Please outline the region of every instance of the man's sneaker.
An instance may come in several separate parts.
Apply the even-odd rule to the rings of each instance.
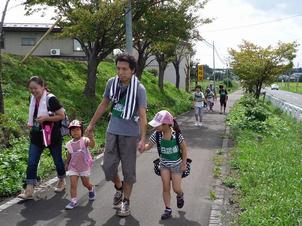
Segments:
[[[78,205],[77,202],[73,202],[71,201],[65,208],[66,210],[70,210],[73,209]]]
[[[116,190],[116,193],[114,194],[113,203],[113,207],[114,209],[118,209],[122,206],[121,205],[123,198],[123,191],[121,190]]]
[[[172,215],[172,209],[169,208],[169,209],[166,208],[164,212],[161,216],[161,219],[164,220],[165,220],[171,217]]]
[[[95,193],[95,188],[93,185],[92,190],[93,191],[89,191],[88,196],[90,201],[95,200],[96,192]]]
[[[194,125],[197,126],[199,125],[197,121]]]
[[[182,196],[178,196],[176,197],[177,201],[177,206],[178,208],[182,208],[184,205],[184,194],[180,195]]]
[[[118,216],[123,217],[129,216],[131,212],[130,210],[130,206],[128,201],[123,201],[121,204],[121,206],[117,213]]]
[[[66,183],[65,179],[59,179],[59,181],[57,183],[56,188],[55,186],[54,191],[58,193],[59,192],[61,192],[65,190]]]
[[[202,122],[199,122],[198,126],[202,126],[203,125]]]

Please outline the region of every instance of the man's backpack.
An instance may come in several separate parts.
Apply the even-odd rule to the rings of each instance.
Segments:
[[[66,113],[66,111],[63,107],[64,111],[64,115],[65,115],[64,119],[61,122],[61,126],[60,131],[61,129],[61,135],[64,136],[69,135],[69,131],[68,127],[69,123],[69,119]],[[48,93],[46,97],[47,108],[49,109],[49,100],[51,97],[55,97],[55,95],[51,93]]]
[[[220,92],[220,97],[225,98],[226,94],[226,92],[223,88]]]

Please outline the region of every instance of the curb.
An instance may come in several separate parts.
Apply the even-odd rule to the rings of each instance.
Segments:
[[[281,98],[276,97],[271,94],[267,94],[267,99],[275,106],[280,109],[284,112],[286,113],[297,120],[298,121],[302,121],[302,108],[293,104],[286,102],[287,101]]]
[[[42,192],[49,190],[52,186],[52,185],[58,181],[58,178],[56,177],[53,178],[39,185],[35,189],[36,197],[37,195],[38,199]],[[21,198],[16,197],[8,201],[0,206],[0,212],[1,212],[6,209],[16,204],[27,200],[25,200]],[[103,153],[102,153],[98,155],[94,158],[94,162],[95,161],[102,158],[103,157]]]
[[[225,165],[227,160],[228,148],[228,136],[230,132],[230,128],[226,127],[225,133],[225,137],[223,140],[222,146],[223,156],[223,163],[221,167],[221,174],[220,178],[217,178],[214,183],[214,189],[216,196],[216,198],[212,204],[210,215],[210,220],[208,225],[211,226],[222,226],[223,224],[224,208],[226,200],[225,197],[225,190],[222,179],[220,179],[226,175],[227,175],[227,168]]]
[[[55,177],[51,179],[38,185],[35,189],[35,193],[38,198],[40,197],[41,193],[46,191],[50,189],[54,183],[55,183],[59,180],[57,179],[59,178]],[[21,198],[16,197],[14,198],[13,198],[1,205],[0,206],[0,212],[1,212],[10,207],[23,201],[27,201]],[[102,158],[104,154],[102,153],[101,153],[94,158],[94,162],[95,161]],[[187,111],[182,113],[181,114],[176,116],[176,119],[190,112],[191,111]]]

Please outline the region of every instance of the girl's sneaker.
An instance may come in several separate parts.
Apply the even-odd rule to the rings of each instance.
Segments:
[[[184,205],[184,195],[183,192],[181,196],[176,196],[177,202],[177,206],[178,208],[182,208]]]
[[[168,208],[166,208],[164,212],[161,216],[161,219],[164,220],[165,220],[171,217],[172,215],[172,209]]]
[[[88,196],[88,197],[90,201],[95,200],[95,194],[96,196],[95,188],[93,185],[92,191],[89,191]]]
[[[65,208],[66,210],[70,210],[74,208],[78,205],[77,202],[73,202],[71,201]]]

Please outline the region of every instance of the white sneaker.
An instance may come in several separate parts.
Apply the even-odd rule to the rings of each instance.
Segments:
[[[201,121],[198,125],[198,126],[202,126],[203,125]]]
[[[197,126],[199,125],[197,121],[194,125]]]
[[[127,201],[123,201],[121,205],[121,208],[118,210],[117,215],[121,217],[125,217],[130,215],[131,214],[129,202]]]

